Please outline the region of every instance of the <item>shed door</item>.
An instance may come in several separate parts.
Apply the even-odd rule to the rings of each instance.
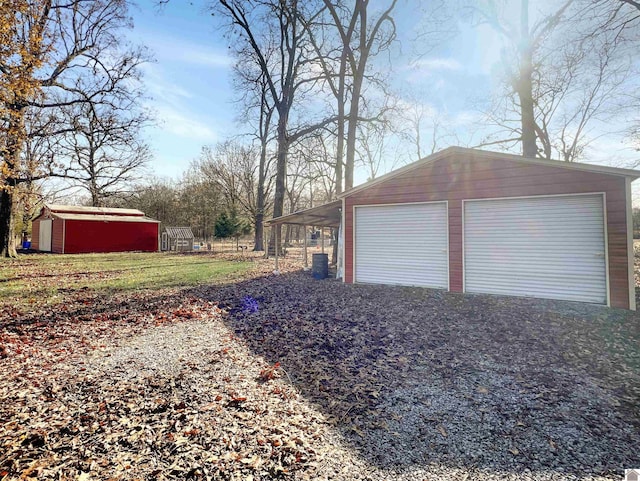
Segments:
[[[39,251],[51,251],[52,243],[52,219],[44,219],[40,221],[39,232]]]
[[[447,207],[446,202],[418,204],[402,204],[382,206],[363,206],[355,208],[355,282],[432,287],[448,289],[448,236]]]
[[[465,292],[489,293],[602,303],[607,303],[606,266],[604,228],[603,196],[598,194],[480,201],[466,201],[464,209],[464,250]]]

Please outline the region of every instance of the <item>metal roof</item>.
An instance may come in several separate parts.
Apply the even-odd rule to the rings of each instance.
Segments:
[[[181,239],[193,239],[194,235],[190,227],[165,227],[164,231],[167,232],[168,236],[172,238]]]
[[[328,227],[339,227],[341,220],[341,210],[342,200],[338,200],[318,206],[275,218],[265,221],[265,225],[291,224]]]
[[[135,209],[116,208],[98,207],[80,206],[57,204],[47,204],[45,207],[49,209],[52,213],[59,214],[57,213],[80,214],[94,214],[130,216],[145,216],[142,211]]]
[[[149,223],[160,223],[159,221],[142,216],[111,215],[81,214],[52,212],[52,216],[56,218],[68,220],[96,221],[109,222],[126,222]]]
[[[581,171],[612,175],[636,179],[640,177],[640,171],[636,170],[612,167],[576,162],[569,162],[557,160],[551,160],[525,157],[518,155],[453,146],[445,149],[365,183],[346,191],[339,195],[340,198],[347,197],[355,193],[368,188],[422,166],[457,155],[460,156],[466,156],[472,160],[476,159],[481,160],[502,160],[541,165],[558,168]]]

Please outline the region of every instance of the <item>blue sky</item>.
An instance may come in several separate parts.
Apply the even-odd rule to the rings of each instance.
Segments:
[[[239,133],[243,129],[235,121],[237,106],[233,105],[236,96],[231,87],[231,60],[227,54],[227,46],[220,33],[215,30],[215,19],[197,2],[192,6],[181,0],[174,0],[158,9],[156,1],[143,0],[131,11],[136,26],[130,34],[131,41],[148,46],[157,61],[144,67],[144,80],[150,99],[147,103],[156,113],[159,125],[146,130],[146,134],[155,155],[150,170],[155,176],[177,178],[187,169],[190,161],[197,158],[203,145],[213,144]],[[500,38],[487,26],[476,27],[461,26],[460,34],[449,43],[418,57],[414,54],[422,46],[411,41],[415,34],[416,11],[411,2],[400,2],[396,14],[400,42],[394,47],[391,68],[392,87],[401,94],[411,92],[411,101],[421,103],[427,110],[443,117],[459,135],[461,140],[469,145],[482,127],[477,106],[490,95],[495,79],[495,70],[500,60]],[[604,137],[591,148],[590,162],[621,165],[622,160],[610,161],[613,151],[615,159],[625,159],[632,155],[619,140]],[[356,173],[356,184],[366,180],[366,172],[362,169]],[[380,174],[392,168],[388,163]]]
[[[215,30],[215,19],[202,7],[175,0],[160,8],[155,1],[143,0],[132,11],[135,27],[130,36],[133,42],[147,45],[156,61],[144,67],[144,80],[150,99],[147,104],[157,113],[158,125],[148,129],[146,133],[154,152],[152,171],[154,175],[176,178],[187,168],[190,161],[198,156],[203,145],[212,144],[238,133],[243,128],[236,123],[237,106],[233,105],[236,95],[231,86],[231,60],[227,53],[227,47],[219,31]],[[417,94],[430,109],[446,112],[454,122],[466,122],[475,113],[464,109],[470,97],[490,87],[490,67],[498,58],[497,49],[487,48],[493,35],[491,31],[465,31],[458,40],[466,46],[461,49],[455,47],[445,52],[446,56],[429,55],[416,60],[410,40],[413,33],[410,27],[404,30],[403,22],[411,21],[412,8],[404,7],[396,13],[402,34],[394,52],[391,79],[398,90],[409,90]],[[365,173],[356,174],[356,180],[365,181]],[[479,36],[484,34],[489,38],[481,42]],[[467,89],[470,84],[476,86],[471,90]]]
[[[152,170],[155,175],[167,177],[177,177],[188,167],[190,161],[198,156],[202,146],[220,141],[235,131],[234,120],[233,92],[231,88],[231,61],[227,54],[227,49],[214,31],[212,18],[201,9],[176,1],[159,9],[154,1],[142,1],[132,12],[135,26],[130,35],[132,42],[147,45],[156,61],[144,67],[144,80],[150,100],[146,103],[155,111],[158,122],[157,126],[147,129],[147,136],[154,152]]]

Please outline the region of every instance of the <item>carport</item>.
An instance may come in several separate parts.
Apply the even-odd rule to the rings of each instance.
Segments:
[[[308,269],[307,240],[307,229],[309,226],[320,227],[322,232],[321,239],[322,254],[325,250],[324,241],[324,228],[336,228],[340,229],[342,201],[337,200],[315,207],[274,218],[264,222],[264,225],[269,228],[278,227],[286,224],[303,226],[304,232],[303,260],[305,269]],[[342,255],[342,237],[339,232],[338,239],[338,274],[340,274]],[[278,249],[274,249],[275,269],[278,272]],[[278,245],[280,229],[275,229],[275,244]],[[264,238],[270,238],[270,235]],[[269,252],[267,247],[266,252]]]

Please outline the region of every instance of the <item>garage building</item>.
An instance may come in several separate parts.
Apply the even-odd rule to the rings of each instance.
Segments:
[[[60,205],[45,205],[32,224],[32,248],[43,252],[66,253],[83,253],[141,251],[154,252],[158,251],[159,221],[147,218],[142,211],[131,209],[109,208]]]
[[[636,310],[633,256],[631,182],[640,176],[638,171],[586,164],[527,158],[520,156],[456,147],[452,147],[341,194],[341,216],[343,255],[343,280],[348,283],[372,283],[428,287],[460,292],[496,294],[579,301]],[[271,224],[314,222],[322,207],[271,220]]]

